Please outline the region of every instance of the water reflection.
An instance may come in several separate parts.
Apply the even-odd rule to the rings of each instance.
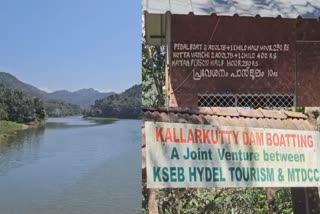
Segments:
[[[46,130],[44,126],[39,126],[41,127],[26,129],[27,130],[18,131],[14,136],[10,136],[8,139],[4,140],[0,143],[0,176],[5,174],[9,169],[18,167],[24,164],[29,163],[39,158],[39,148],[43,139],[42,139]]]
[[[103,125],[111,124],[117,121],[116,119],[89,119],[78,117],[72,117],[67,120],[66,120],[63,118],[49,118],[47,122],[46,123],[46,127],[49,128],[68,128],[85,127],[89,127]]]
[[[140,148],[141,134],[141,120],[121,120],[117,121],[103,120],[90,120],[77,117],[69,118],[50,118],[47,122],[46,126],[19,131],[14,137],[7,138],[6,142],[0,143],[0,213],[20,214],[65,213],[71,214],[104,213],[141,213],[140,197],[136,196],[140,194],[140,176],[141,154]]]
[[[28,164],[35,160],[37,160],[46,156],[46,154],[40,154],[39,151],[41,145],[44,141],[45,132],[49,129],[68,129],[79,128],[92,127],[110,124],[116,122],[116,120],[106,119],[85,119],[81,117],[70,117],[66,118],[49,118],[46,122],[46,124],[37,127],[19,131],[13,135],[4,140],[0,144],[0,176],[5,174],[9,169],[19,167],[25,164]]]

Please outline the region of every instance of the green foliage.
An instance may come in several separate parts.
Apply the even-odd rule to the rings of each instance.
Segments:
[[[66,103],[62,101],[56,100],[45,100],[44,105],[46,111],[48,116],[51,117],[60,117],[76,115],[81,115],[82,113],[80,106],[74,104]]]
[[[6,121],[0,120],[0,143],[2,142],[9,137],[14,133],[19,130],[21,130],[27,127],[26,125],[19,123],[8,121]]]
[[[278,211],[278,213],[285,214],[292,214],[293,212],[291,196],[291,193],[290,188],[283,188],[276,192],[276,200]]]
[[[266,191],[262,188],[212,188],[208,189],[162,189],[158,191],[159,214],[194,213],[202,213],[206,214],[213,213],[223,213],[227,214],[232,213],[241,213],[245,214],[258,213],[268,213],[268,205]],[[290,189],[286,188],[277,191],[276,196],[276,200],[278,209],[278,213],[292,213],[292,206]]]
[[[130,119],[135,119],[141,117],[141,85],[136,85],[120,94],[115,94],[103,99],[96,100],[95,104],[91,108],[91,109],[85,112],[85,115],[89,117],[98,117]]]
[[[15,122],[24,123],[28,123],[39,120],[43,120],[46,116],[43,103],[39,98],[35,98],[27,96],[23,92],[16,90],[3,87],[0,87],[0,120],[7,120]]]
[[[226,189],[224,188],[212,188],[210,189],[186,189],[188,190],[181,189],[177,190],[173,189],[170,189],[159,191],[159,201],[160,213],[233,213],[266,213],[268,209],[266,201],[266,195],[264,190],[260,188],[253,189],[235,188]]]
[[[296,107],[296,112],[300,112],[304,113],[305,111],[305,107]]]
[[[144,106],[150,106],[155,107],[164,106],[165,102],[165,98],[163,89],[165,82],[165,62],[166,54],[165,47],[161,46],[147,46],[143,41],[142,48],[142,102]]]
[[[59,117],[64,116],[77,115],[81,114],[81,110],[78,105],[70,104],[63,101],[58,101],[50,96],[53,95],[40,90],[33,86],[22,82],[12,75],[4,72],[0,72],[0,88],[4,88],[19,92],[24,93],[24,96],[35,97],[37,102],[36,106],[44,106],[46,112],[48,116],[53,117]],[[0,115],[3,115],[2,119],[6,117],[5,112],[2,110],[6,107],[0,105]],[[42,119],[44,115],[44,111],[39,109],[38,108],[38,113]],[[18,103],[14,103],[18,105]]]
[[[24,125],[22,124],[9,121],[0,121],[0,128],[1,132],[0,133],[5,133],[14,131],[19,130],[24,128]]]
[[[146,214],[149,213],[148,208],[148,200],[147,187],[145,182],[142,182],[142,214]]]

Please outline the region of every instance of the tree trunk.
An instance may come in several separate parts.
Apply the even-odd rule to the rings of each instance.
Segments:
[[[268,209],[268,214],[275,214],[279,213],[277,212],[278,208],[277,210],[277,205],[275,195],[276,190],[271,188],[266,188],[267,199],[268,201],[268,205],[269,211]]]
[[[156,198],[156,189],[148,189],[148,206],[149,214],[159,214],[158,207],[158,202]]]

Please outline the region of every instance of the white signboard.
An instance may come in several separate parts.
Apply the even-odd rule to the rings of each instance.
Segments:
[[[156,188],[221,187],[314,187],[319,186],[320,178],[319,159],[319,131],[305,131],[278,129],[227,127],[216,127],[208,125],[183,124],[179,123],[145,122],[147,157],[147,188]]]

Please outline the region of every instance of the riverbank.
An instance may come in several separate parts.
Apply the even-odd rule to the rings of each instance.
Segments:
[[[7,138],[12,135],[17,131],[21,130],[26,129],[29,127],[28,125],[14,122],[8,121],[0,121],[0,140],[2,140]]]
[[[17,123],[18,122],[5,121],[1,120],[3,121],[0,121],[0,141],[6,139],[11,136],[15,134],[18,131],[30,128],[39,126],[44,124],[44,121],[39,121],[33,122],[29,124]]]

